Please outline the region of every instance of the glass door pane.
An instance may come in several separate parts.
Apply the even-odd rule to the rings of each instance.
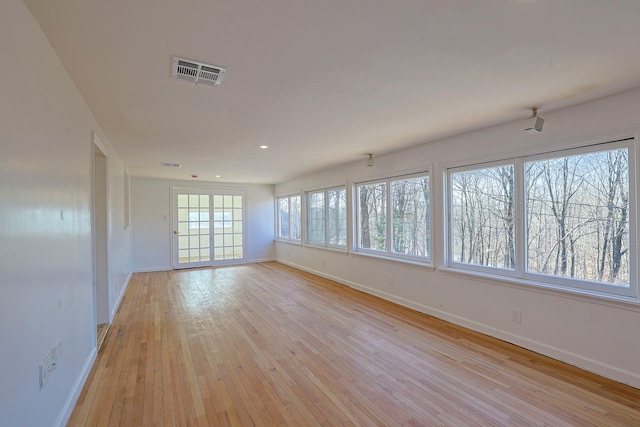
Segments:
[[[227,195],[215,194],[213,197],[213,233],[214,261],[237,259],[243,258],[243,205],[244,197],[241,195]]]
[[[175,199],[175,205],[177,210],[173,233],[175,237],[174,268],[185,268],[209,265],[211,260],[210,240],[210,194],[195,193],[187,190],[176,190]]]

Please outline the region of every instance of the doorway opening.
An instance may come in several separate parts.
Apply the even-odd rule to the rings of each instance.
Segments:
[[[109,314],[108,254],[108,153],[102,146],[98,138],[94,134],[93,147],[93,215],[94,255],[95,313],[96,345],[99,350],[106,335],[110,323]]]

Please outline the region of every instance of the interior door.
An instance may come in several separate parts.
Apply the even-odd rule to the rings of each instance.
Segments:
[[[198,267],[211,265],[211,229],[210,210],[211,198],[209,190],[197,189],[184,189],[174,188],[173,195],[175,211],[173,232],[174,268],[178,269]]]

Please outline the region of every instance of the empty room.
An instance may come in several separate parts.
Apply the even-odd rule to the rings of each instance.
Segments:
[[[0,262],[0,361],[0,426],[640,426],[640,293],[638,287],[640,79],[640,2],[565,0],[407,1],[3,0],[0,9]]]

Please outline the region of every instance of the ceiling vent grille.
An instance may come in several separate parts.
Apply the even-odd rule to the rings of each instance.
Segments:
[[[186,59],[174,56],[172,62],[172,72],[171,77],[174,79],[184,80],[198,84],[204,84],[212,86],[219,86],[226,70],[225,68]]]

